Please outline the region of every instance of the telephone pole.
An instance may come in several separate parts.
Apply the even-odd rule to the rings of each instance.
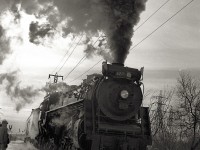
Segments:
[[[63,80],[63,76],[57,74],[57,73],[56,71],[55,75],[51,74],[50,73],[48,79],[50,79],[53,75],[54,79],[54,83],[57,83],[58,82],[58,78],[62,78],[62,82]]]

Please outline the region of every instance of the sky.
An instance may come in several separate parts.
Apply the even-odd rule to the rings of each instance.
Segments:
[[[74,23],[78,24],[74,35],[70,34],[62,36],[67,33],[61,30],[65,23],[65,6],[63,9],[59,3],[62,4],[60,0],[55,5],[51,11],[46,10],[41,13],[36,14],[41,9],[51,5],[46,3],[46,0],[22,1],[21,5],[16,3],[21,1],[4,0],[0,0],[0,25],[4,30],[0,32],[3,43],[0,42],[0,74],[12,73],[16,77],[13,84],[18,88],[24,91],[29,90],[29,94],[31,98],[26,105],[27,95],[23,96],[24,100],[20,98],[20,92],[16,93],[6,91],[8,88],[8,81],[3,80],[0,86],[0,117],[8,119],[11,124],[15,124],[14,128],[17,132],[19,127],[24,129],[24,123],[30,114],[31,110],[39,106],[45,93],[40,91],[38,95],[34,95],[35,89],[40,89],[45,86],[47,82],[52,82],[47,78],[50,73],[55,73],[62,65],[60,62],[64,56],[68,57],[82,36],[81,41],[74,50],[71,56],[59,72],[65,78],[69,72],[79,61],[85,55],[84,51],[87,47],[85,43],[86,39],[86,35],[78,32],[81,21]],[[199,14],[200,6],[200,1],[195,0],[169,21],[149,36],[152,32],[191,0],[148,0],[146,3],[146,9],[141,13],[139,22],[134,27],[135,32],[131,40],[132,46],[125,61],[125,66],[141,69],[144,65],[144,80],[145,90],[152,89],[160,90],[165,86],[175,86],[179,71],[185,70],[190,71],[193,75],[198,77],[200,72],[200,50],[200,18]],[[95,55],[90,57],[85,60],[68,76],[64,82],[71,84],[80,84],[83,78],[88,74],[101,71],[101,62],[74,82],[70,82],[83,73],[103,58]],[[34,25],[44,32],[36,32],[36,30],[31,34],[36,37],[31,43],[30,24]],[[141,24],[164,3],[166,3],[159,11],[140,27]],[[94,43],[98,36],[102,34],[101,32],[94,34],[92,32],[87,35],[92,38]],[[24,103],[18,113],[15,109],[17,103]],[[72,43],[72,49],[69,48]],[[52,25],[49,28],[48,24]],[[42,27],[36,25],[43,25]]]

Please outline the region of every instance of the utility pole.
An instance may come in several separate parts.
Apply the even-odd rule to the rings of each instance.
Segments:
[[[48,79],[50,79],[52,75],[54,78],[54,83],[57,83],[58,82],[58,78],[62,78],[62,82],[63,80],[63,76],[57,74],[57,73],[56,71],[55,75],[51,74],[50,73]]]
[[[162,99],[166,97],[163,97],[162,95],[162,91],[161,89],[159,96],[154,96],[153,98],[157,99],[157,107],[156,112],[155,112],[157,117],[155,118],[157,118],[156,121],[158,124],[157,123],[157,127],[159,130],[164,128],[163,127],[164,122],[163,124],[164,119],[163,112],[163,105],[166,105],[164,104],[163,104]]]

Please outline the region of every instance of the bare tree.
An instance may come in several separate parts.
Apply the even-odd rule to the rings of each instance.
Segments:
[[[188,140],[191,140],[191,150],[196,150],[200,145],[200,83],[197,79],[192,77],[189,73],[183,72],[181,72],[179,77],[177,81],[178,81],[177,86],[177,97],[178,95],[180,105],[179,106],[179,117],[180,121],[179,121],[181,126],[184,130],[184,134],[187,136]]]

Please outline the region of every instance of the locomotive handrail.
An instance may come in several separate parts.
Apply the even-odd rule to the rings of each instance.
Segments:
[[[74,104],[83,102],[84,100],[85,99],[81,99],[81,100],[74,102],[68,104],[54,109],[47,111],[45,112],[48,113],[61,109]]]

